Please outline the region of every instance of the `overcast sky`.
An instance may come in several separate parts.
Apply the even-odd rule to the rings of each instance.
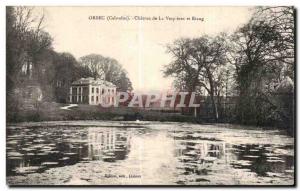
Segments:
[[[74,55],[77,59],[85,55],[93,53],[100,54],[104,56],[115,58],[127,71],[135,90],[149,91],[154,90],[166,90],[171,88],[172,80],[164,78],[161,71],[164,65],[170,63],[172,59],[171,55],[166,53],[166,44],[171,43],[177,38],[186,37],[192,38],[201,36],[202,34],[213,35],[223,32],[231,33],[239,26],[247,22],[251,15],[251,9],[247,7],[147,7],[42,7],[46,16],[45,25],[45,30],[49,32],[54,39],[54,49],[59,52],[68,52]],[[141,16],[148,17],[159,16],[163,18],[167,16],[172,17],[191,17],[204,18],[204,21],[170,21],[166,20],[160,21],[139,21],[135,20],[125,21],[90,20],[89,16],[129,16],[132,18],[135,16]]]

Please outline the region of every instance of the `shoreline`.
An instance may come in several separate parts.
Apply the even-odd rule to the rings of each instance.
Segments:
[[[60,121],[55,120],[51,121],[32,121],[13,123],[6,123],[6,127],[11,127],[15,126],[27,128],[25,127],[34,127],[39,128],[45,126],[54,128],[64,126],[80,127],[84,128],[88,127],[111,128],[144,128],[151,127],[154,125],[159,124],[165,126],[174,125],[190,125],[190,127],[201,126],[217,126],[218,128],[237,129],[253,130],[272,131],[277,131],[281,133],[279,134],[284,134],[293,137],[293,136],[288,134],[284,129],[273,127],[266,127],[260,126],[246,125],[234,123],[201,123],[185,122],[163,121],[164,122],[158,121],[128,121],[106,120],[62,120]],[[184,127],[187,128],[189,127]]]
[[[274,130],[285,131],[288,135],[294,136],[294,129],[287,129],[284,125],[280,126],[273,126],[269,124],[258,126],[251,124],[245,124],[239,123],[232,119],[221,119],[217,123],[213,119],[206,116],[199,116],[196,118],[191,115],[184,115],[178,112],[170,111],[148,110],[133,108],[124,107],[114,108],[102,108],[98,106],[88,105],[79,105],[66,109],[61,109],[68,107],[70,104],[65,104],[50,102],[46,102],[34,109],[28,109],[24,108],[16,112],[13,116],[8,114],[6,117],[6,125],[17,124],[29,122],[65,122],[72,121],[70,122],[83,121],[105,121],[131,123],[138,121],[143,122],[156,123],[183,123],[204,125],[217,124],[223,126],[227,124],[234,125],[241,125],[247,127],[247,129]]]

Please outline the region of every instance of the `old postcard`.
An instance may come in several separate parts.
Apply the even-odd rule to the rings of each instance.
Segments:
[[[6,181],[9,186],[27,186],[42,185],[63,186],[67,185],[106,186],[136,185],[199,186],[290,186],[295,185],[295,66],[295,8],[290,6],[238,7],[141,7],[135,6],[113,7],[82,7],[46,6],[42,7],[6,6]]]

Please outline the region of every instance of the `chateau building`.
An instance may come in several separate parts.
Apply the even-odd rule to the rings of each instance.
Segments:
[[[110,82],[104,80],[98,79],[94,80],[96,79],[89,77],[91,78],[82,78],[78,80],[73,82],[70,88],[70,92],[69,101],[70,103],[83,104],[98,105],[103,103],[112,105],[115,104],[116,100],[115,101],[116,93],[116,86]]]

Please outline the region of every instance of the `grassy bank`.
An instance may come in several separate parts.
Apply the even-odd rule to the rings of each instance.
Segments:
[[[86,105],[79,105],[71,108],[67,110],[60,108],[68,104],[53,103],[47,102],[49,103],[41,103],[38,107],[30,108],[23,107],[16,111],[7,114],[7,122],[13,122],[36,121],[54,121],[77,120],[116,120],[114,121],[123,120],[136,120],[136,119],[148,121],[162,121],[185,122],[199,122],[192,116],[187,115],[183,115],[179,113],[158,111],[144,110],[145,109],[135,108],[122,107],[114,108],[101,108],[100,106]]]

